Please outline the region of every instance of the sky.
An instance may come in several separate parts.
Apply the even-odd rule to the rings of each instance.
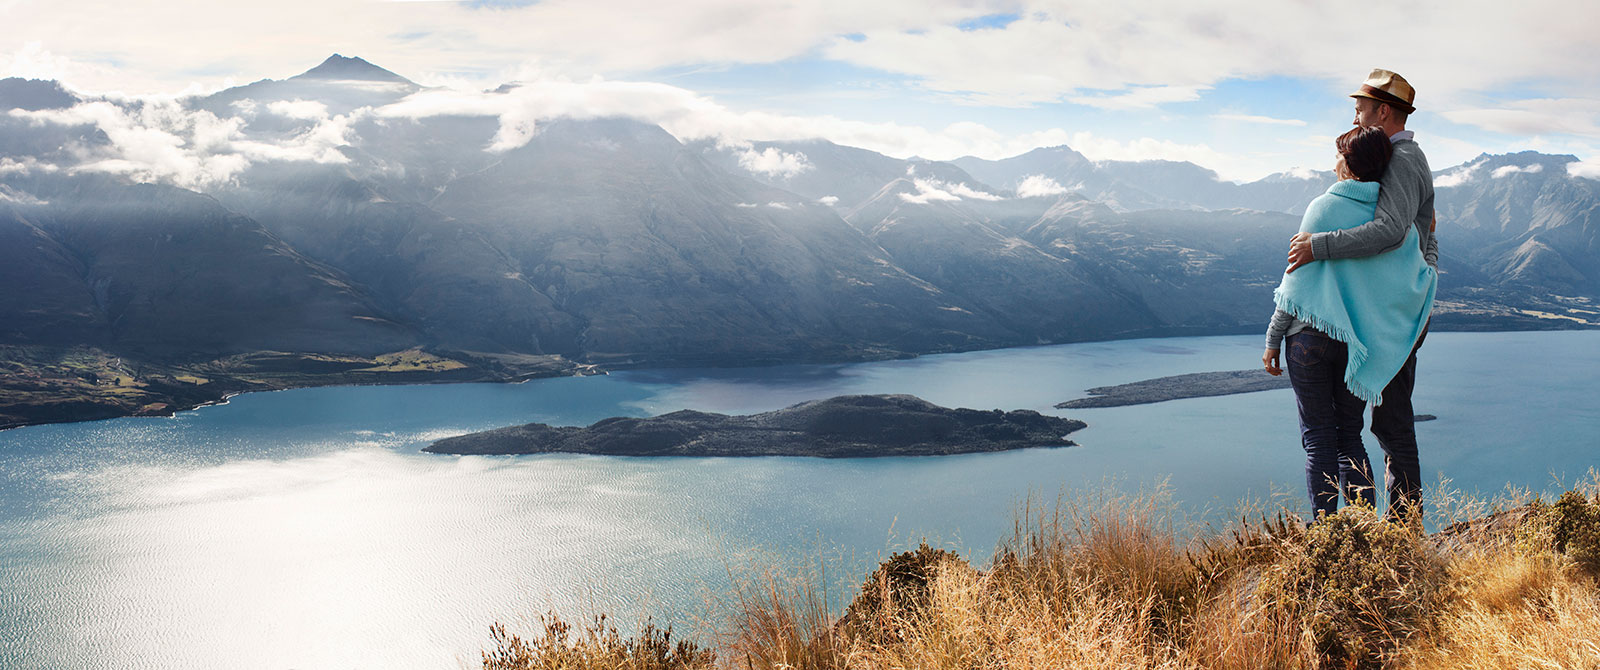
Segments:
[[[968,0],[767,2],[759,0],[278,0],[270,3],[205,0],[0,0],[0,76],[53,79],[82,94],[170,99],[303,72],[334,53],[359,57],[427,86],[429,101],[460,100],[507,82],[523,82],[542,110],[579,108],[640,116],[685,139],[710,136],[731,142],[819,137],[896,156],[945,160],[967,155],[998,159],[1063,143],[1096,160],[1187,160],[1214,170],[1224,179],[1248,181],[1277,172],[1332,167],[1332,139],[1351,124],[1353,92],[1373,67],[1401,72],[1418,91],[1410,127],[1438,170],[1478,156],[1527,150],[1571,154],[1592,164],[1600,154],[1600,3],[1572,0],[1351,3],[1237,0],[1013,1]]]

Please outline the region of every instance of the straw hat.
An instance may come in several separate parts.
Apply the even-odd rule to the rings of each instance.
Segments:
[[[1415,112],[1414,102],[1415,92],[1412,86],[1399,74],[1383,69],[1373,69],[1357,92],[1350,94],[1350,97],[1366,98],[1388,104],[1408,114]]]

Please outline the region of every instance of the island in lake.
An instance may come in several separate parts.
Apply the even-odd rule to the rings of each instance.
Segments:
[[[738,416],[684,410],[649,418],[618,417],[605,419],[587,427],[560,427],[536,423],[490,430],[439,440],[423,451],[448,454],[515,454],[570,453],[629,456],[795,456],[834,458],[940,455],[1074,445],[1065,436],[1087,426],[1081,421],[1044,415],[1030,410],[1005,411],[943,408],[911,395],[850,395],[806,402],[771,412]]]
[[[1292,386],[1288,375],[1272,376],[1259,369],[1195,373],[1163,377],[1118,385],[1092,388],[1087,390],[1089,397],[1058,403],[1054,407],[1062,409],[1102,408],[1154,403],[1180,399],[1227,395],[1288,388]],[[1418,414],[1414,417],[1417,422],[1436,420],[1436,415]]]

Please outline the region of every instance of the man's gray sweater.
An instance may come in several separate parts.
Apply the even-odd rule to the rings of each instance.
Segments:
[[[1311,238],[1313,258],[1319,260],[1370,256],[1397,248],[1404,241],[1407,223],[1414,226],[1426,261],[1437,270],[1437,244],[1432,231],[1434,200],[1433,178],[1425,155],[1414,140],[1407,138],[1393,142],[1394,154],[1380,182],[1379,198],[1373,220],[1353,228],[1314,234]]]
[[[1407,222],[1415,227],[1425,261],[1437,270],[1438,248],[1433,232],[1434,192],[1431,170],[1419,145],[1406,132],[1404,137],[1393,141],[1393,157],[1380,181],[1379,197],[1373,220],[1353,228],[1313,234],[1311,238],[1313,258],[1317,260],[1371,256],[1398,248],[1404,241]],[[1275,312],[1266,335],[1267,349],[1280,349],[1283,338],[1306,328],[1307,324],[1280,310]]]

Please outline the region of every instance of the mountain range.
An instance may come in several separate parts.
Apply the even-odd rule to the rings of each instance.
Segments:
[[[1334,180],[1330,172],[1282,174],[1238,185],[1190,163],[1093,161],[1062,145],[998,161],[901,159],[821,140],[781,142],[682,141],[654,124],[631,118],[558,115],[521,126],[473,107],[409,114],[434,91],[358,58],[335,55],[311,71],[170,103],[85,98],[51,81],[0,79],[0,343],[18,359],[85,347],[131,359],[181,365],[261,352],[363,356],[418,349],[468,362],[502,356],[543,356],[600,366],[753,364],[867,359],[1017,345],[1156,335],[1262,331],[1299,211]],[[1599,181],[1567,173],[1576,157],[1527,153],[1487,156],[1436,172],[1443,271],[1436,324],[1442,328],[1584,327],[1600,324]],[[510,83],[479,97],[490,108],[528,93]]]

